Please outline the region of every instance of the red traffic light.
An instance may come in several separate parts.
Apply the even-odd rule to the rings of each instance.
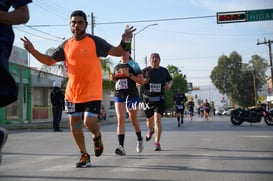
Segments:
[[[239,12],[231,12],[217,13],[217,23],[219,24],[228,23],[243,22],[247,21],[246,14],[246,12],[245,11],[241,11]]]

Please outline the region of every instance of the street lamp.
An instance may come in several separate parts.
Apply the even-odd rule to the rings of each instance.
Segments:
[[[146,26],[137,32],[133,34],[133,39],[134,47],[133,45],[134,49],[134,61],[135,59],[135,48],[136,50],[135,45],[135,36],[144,30],[151,26],[155,26],[159,24],[150,24]]]

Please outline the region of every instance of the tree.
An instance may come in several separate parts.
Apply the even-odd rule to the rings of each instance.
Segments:
[[[229,56],[223,55],[219,57],[217,66],[215,66],[211,73],[210,77],[213,83],[219,91],[219,92],[223,94],[227,94],[228,96],[232,97],[232,103],[237,104],[241,106],[246,107],[257,104],[255,102],[255,95],[257,95],[257,90],[260,89],[265,82],[265,77],[266,77],[265,73],[267,68],[267,64],[264,59],[254,54],[248,64],[242,63],[242,58],[238,53],[234,51]]]
[[[187,84],[186,75],[183,75],[180,70],[176,66],[172,65],[168,65],[167,68],[167,69],[172,77],[173,79],[173,85],[170,91],[166,91],[165,96],[166,94],[166,109],[169,109],[173,107],[173,96],[177,93],[177,89],[180,88],[183,93],[186,93],[187,91]]]
[[[63,69],[64,63],[62,62],[60,62],[55,64],[51,66],[49,66],[44,64],[42,65],[39,73],[39,78],[43,73],[47,72],[45,73],[50,73],[59,75],[63,75],[64,67]],[[55,48],[50,48],[46,50],[45,54],[48,55],[52,55],[52,54],[55,50]]]

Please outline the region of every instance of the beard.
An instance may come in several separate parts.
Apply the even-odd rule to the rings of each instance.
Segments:
[[[76,36],[80,36],[85,34],[85,30],[74,29],[73,31],[72,29],[72,33]]]

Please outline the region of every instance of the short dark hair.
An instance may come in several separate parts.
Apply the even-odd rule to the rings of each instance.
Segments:
[[[72,12],[70,18],[72,18],[74,16],[79,16],[83,17],[86,22],[87,22],[86,14],[82,11],[80,10],[76,10]]]

